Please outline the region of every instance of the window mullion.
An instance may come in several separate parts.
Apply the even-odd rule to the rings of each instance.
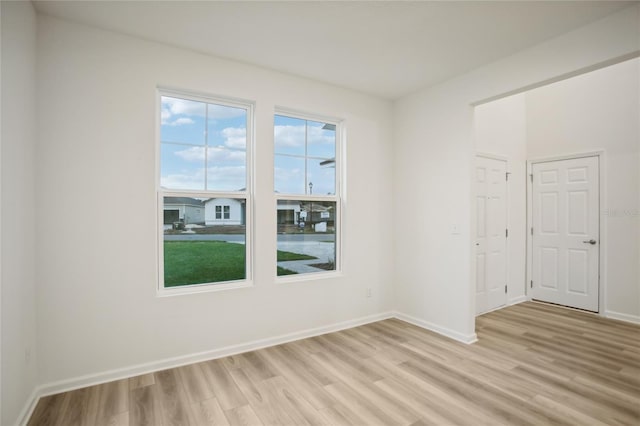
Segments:
[[[204,187],[206,191],[208,188],[208,154],[209,150],[208,135],[208,128],[209,104],[205,103],[204,131],[204,139],[205,137],[204,144]]]

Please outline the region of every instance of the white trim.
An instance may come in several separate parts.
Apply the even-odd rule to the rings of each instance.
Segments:
[[[156,297],[203,293],[249,287],[253,287],[254,261],[253,233],[255,228],[253,216],[255,172],[254,154],[255,146],[255,101],[246,100],[215,95],[209,95],[193,91],[157,86],[156,91],[156,157],[156,182],[157,204],[156,227],[157,231],[156,250]],[[245,148],[246,162],[245,191],[191,190],[165,189],[161,187],[161,114],[163,96],[174,97],[193,101],[232,107],[246,110],[246,144]],[[241,280],[227,281],[168,287],[164,286],[164,254],[163,245],[164,241],[163,228],[164,197],[186,197],[245,199],[245,278]]]
[[[275,281],[276,285],[301,282],[322,280],[326,279],[339,278],[344,276],[342,270],[335,269],[337,270],[327,271],[310,272],[287,275],[276,276]]]
[[[471,344],[478,341],[476,333],[468,334],[463,334],[447,328],[421,319],[396,311],[394,317],[398,319],[439,334],[457,341],[467,344]]]
[[[224,281],[216,283],[207,283],[161,288],[157,289],[156,296],[159,297],[170,297],[191,294],[195,294],[221,291],[253,287],[254,285],[253,280],[239,280],[237,281]]]
[[[525,302],[529,300],[526,295],[522,295],[508,300],[508,302],[507,306],[510,306]]]
[[[336,125],[335,133],[336,137],[335,144],[335,186],[333,195],[305,194],[295,194],[274,192],[274,203],[277,209],[278,201],[282,200],[306,202],[304,201],[333,202],[337,205],[334,215],[335,229],[335,269],[331,271],[323,271],[279,276],[276,269],[275,283],[280,284],[338,277],[343,276],[343,258],[345,237],[343,233],[346,228],[344,225],[346,200],[346,130],[345,119],[311,113],[279,106],[274,106],[274,127],[276,115],[314,122],[322,122]],[[274,157],[279,154],[275,154],[275,139],[274,142]],[[308,156],[305,151],[305,158],[313,158]]]
[[[261,339],[217,349],[155,361],[128,367],[110,370],[95,374],[91,374],[41,385],[35,388],[22,411],[17,424],[21,426],[26,426],[40,398],[50,395],[105,383],[116,380],[126,379],[140,375],[224,357],[265,348],[286,343],[352,328],[392,318],[398,319],[466,344],[472,344],[478,340],[476,333],[465,335],[446,328],[402,313],[389,311],[327,325],[281,335],[271,338]]]
[[[26,426],[35,409],[38,402],[41,396],[41,390],[42,386],[35,387],[27,400],[27,402],[21,411],[16,421],[16,425]]]
[[[504,305],[498,306],[485,311],[480,312],[475,315],[476,317],[480,316],[496,311],[500,310],[509,306],[510,306],[509,304],[505,303]]]
[[[261,349],[294,341],[343,330],[394,317],[392,312],[384,312],[354,319],[286,334],[270,338],[261,339],[217,349],[150,362],[129,367],[121,368],[59,381],[42,385],[37,388],[38,398],[45,396],[117,380],[133,377],[140,375],[191,364]]]
[[[477,156],[475,157],[481,157],[489,159],[497,160],[506,162],[508,165],[508,158],[507,156],[490,153],[476,151],[475,155]]]
[[[319,114],[302,110],[275,105],[274,108],[274,115],[279,115],[298,119],[311,121],[316,122],[323,122],[338,125],[345,120],[344,119],[329,115]]]
[[[636,315],[632,315],[610,311],[605,311],[603,315],[606,318],[616,320],[623,321],[636,324],[640,324],[640,316]]]
[[[218,102],[224,105],[245,109],[250,105],[254,108],[256,103],[255,101],[224,95],[209,93],[198,90],[185,89],[168,86],[158,85],[156,88],[159,95],[158,98],[158,102],[160,101],[160,96],[165,96],[183,99],[186,97],[190,100],[207,103]],[[159,103],[158,103],[159,109],[158,113],[160,112],[161,108]]]
[[[561,154],[553,156],[529,159],[527,161],[526,192],[527,205],[526,234],[526,271],[525,294],[528,299],[532,299],[530,283],[532,279],[532,240],[530,231],[532,224],[532,186],[531,177],[533,164],[591,157],[597,157],[598,161],[599,197],[598,213],[599,215],[599,275],[598,314],[604,317],[607,304],[606,290],[607,286],[607,265],[606,261],[607,243],[607,232],[605,216],[602,212],[603,208],[607,206],[606,179],[606,162],[605,149],[577,153]]]
[[[594,150],[596,151],[591,151],[575,153],[563,154],[545,157],[537,157],[527,160],[528,163],[543,163],[547,162],[567,160],[583,158],[598,156],[598,157],[604,154],[605,150]]]
[[[603,61],[572,71],[540,81],[520,87],[516,89],[505,92],[475,101],[470,104],[474,107],[515,95],[523,93],[542,87],[565,80],[585,74],[623,62],[633,59],[640,56],[640,49],[632,52]]]
[[[524,296],[520,296],[510,299],[508,299],[505,305],[502,305],[486,311],[482,312],[476,314],[476,317],[482,315],[509,307],[520,303],[526,302],[528,299],[527,297],[523,295]]]

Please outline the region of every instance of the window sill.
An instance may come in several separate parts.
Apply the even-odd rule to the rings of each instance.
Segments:
[[[192,294],[206,293],[238,289],[243,288],[253,287],[253,281],[249,280],[244,280],[240,281],[235,281],[223,283],[200,284],[179,286],[158,289],[156,293],[157,297],[168,297]]]
[[[339,270],[334,271],[320,272],[315,272],[300,274],[277,276],[275,280],[276,284],[284,284],[301,282],[322,280],[335,278],[339,278],[344,276],[343,272]]]

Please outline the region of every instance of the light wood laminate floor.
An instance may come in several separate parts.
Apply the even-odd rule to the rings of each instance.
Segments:
[[[528,302],[486,314],[477,318],[478,342],[472,345],[462,344],[398,320],[393,319],[261,350],[41,398],[28,425],[262,425],[498,425],[640,425],[640,326],[604,319],[594,315],[542,304]]]

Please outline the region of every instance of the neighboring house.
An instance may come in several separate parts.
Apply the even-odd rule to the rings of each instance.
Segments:
[[[205,210],[205,225],[244,225],[246,221],[246,205],[245,200],[224,198],[213,198],[204,202]]]
[[[279,225],[288,224],[298,225],[300,222],[313,223],[327,222],[328,226],[334,226],[335,222],[335,212],[333,208],[324,206],[318,203],[314,203],[308,202],[303,204],[299,201],[287,200],[278,200],[277,207],[277,222]]]
[[[280,225],[292,224],[296,225],[299,223],[299,219],[301,208],[301,204],[299,201],[285,200],[278,200],[277,205],[277,223]]]
[[[202,201],[193,198],[185,197],[165,197],[164,202],[164,225],[180,222],[186,225],[189,224],[204,224],[205,220],[205,207]]]
[[[313,224],[324,222],[326,222],[328,226],[332,227],[335,226],[335,209],[331,207],[324,206],[317,203],[307,202],[301,206],[303,212],[307,212],[302,216],[306,216],[304,220]]]

